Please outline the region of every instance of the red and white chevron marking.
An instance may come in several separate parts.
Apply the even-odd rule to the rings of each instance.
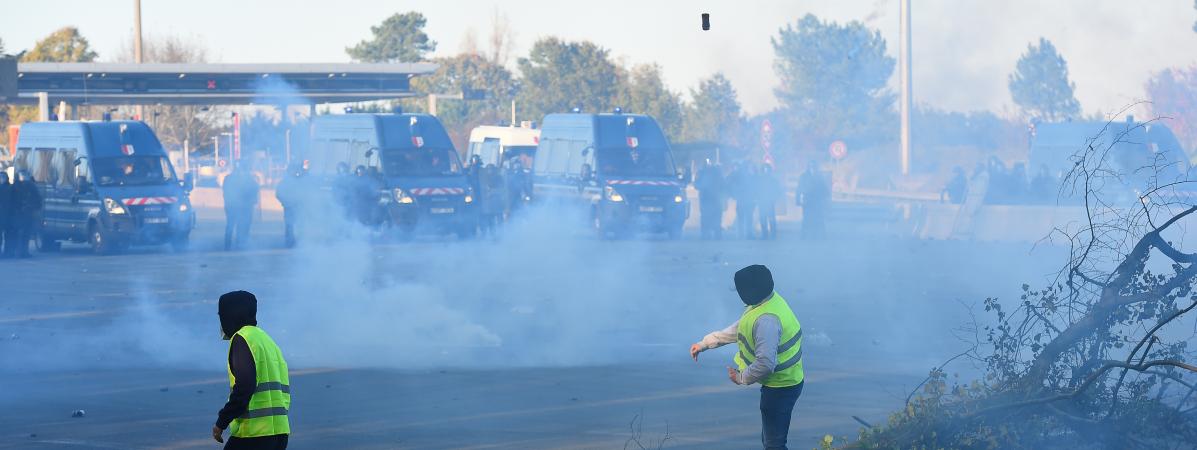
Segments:
[[[172,204],[177,202],[177,197],[137,197],[133,198],[127,198],[122,200],[122,204],[129,206],[156,205],[163,204]]]
[[[646,180],[608,180],[607,185],[634,185],[657,186],[677,186],[677,182],[668,181]]]
[[[411,195],[419,196],[438,195],[460,195],[465,193],[465,188],[441,187],[432,187],[430,188],[413,188],[409,190]]]

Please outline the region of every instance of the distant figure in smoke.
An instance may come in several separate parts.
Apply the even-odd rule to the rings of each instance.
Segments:
[[[6,250],[9,257],[30,258],[29,242],[35,234],[39,215],[43,208],[43,199],[36,184],[28,171],[18,171],[15,182],[11,188],[11,193],[13,205],[13,214],[9,219],[12,232],[5,240]],[[11,250],[8,249],[11,243]]]
[[[506,183],[502,174],[495,165],[491,164],[483,167],[480,179],[481,191],[476,191],[476,201],[480,202],[479,206],[481,231],[486,235],[494,236],[496,228],[501,221],[505,211],[506,193]]]
[[[234,169],[225,179],[222,189],[226,219],[224,246],[225,250],[240,249],[247,243],[255,209],[259,201],[260,187],[257,181],[244,165],[239,162],[234,164]]]
[[[953,175],[941,192],[940,197],[941,202],[945,201],[952,204],[959,204],[963,203],[967,189],[968,182],[963,168],[958,166],[953,169]]]
[[[756,207],[755,203],[756,199],[755,174],[750,164],[740,162],[729,177],[730,189],[736,203],[735,212],[736,229],[739,236],[746,239],[754,239],[756,235],[755,231],[754,212]]]
[[[217,442],[224,443],[223,432],[228,428],[230,437],[224,449],[247,449],[281,450],[287,447],[290,430],[288,417],[291,403],[288,366],[279,347],[267,333],[256,325],[257,300],[253,294],[245,291],[233,291],[220,296],[218,304],[218,312],[222,333],[222,339],[230,341],[227,362],[231,392],[212,429],[212,436]]]
[[[737,368],[728,367],[728,376],[731,382],[740,385],[760,384],[760,407],[762,419],[762,443],[765,449],[786,449],[789,427],[794,407],[803,389],[804,375],[802,359],[802,333],[801,326],[785,299],[774,291],[774,281],[768,268],[762,265],[750,265],[736,272],[734,276],[735,287],[740,298],[747,306],[739,320],[726,328],[709,333],[690,347],[690,355],[697,362],[698,353],[732,343],[738,343],[739,351],[733,360]]]
[[[758,207],[759,218],[762,239],[776,239],[777,231],[776,204],[784,195],[784,189],[780,181],[773,172],[773,166],[764,163],[761,167],[761,173],[756,177],[757,185]]]
[[[5,258],[9,257],[6,247],[11,247],[13,243],[9,242],[6,246],[5,242],[15,238],[15,233],[10,231],[10,225],[15,214],[15,202],[12,194],[13,188],[9,181],[7,173],[0,171],[0,258]]]
[[[1059,183],[1046,165],[1041,165],[1035,176],[1032,179],[1030,183],[1029,192],[1031,203],[1042,204],[1052,203],[1056,196],[1056,190]]]
[[[332,194],[336,207],[340,208],[343,218],[351,218],[354,210],[354,196],[353,194],[354,178],[350,172],[349,164],[340,161],[336,166],[336,175],[332,183]]]
[[[353,201],[354,215],[360,223],[370,226],[378,225],[381,217],[377,204],[379,193],[383,185],[379,179],[371,175],[365,166],[359,165],[354,169],[353,188]]]
[[[513,212],[525,206],[532,196],[531,177],[527,168],[530,167],[531,162],[525,154],[521,154],[520,156],[507,159],[507,168],[505,178],[507,185],[506,191],[509,197],[507,201],[509,212]]]
[[[827,210],[829,206],[831,191],[823,176],[818,169],[818,164],[814,161],[810,161],[805,172],[800,176],[796,196],[796,204],[802,208],[803,217],[800,235],[803,239],[815,239],[822,238],[825,233],[825,225]]]
[[[722,239],[722,224],[725,201],[725,181],[721,169],[707,159],[697,174],[695,186],[699,194],[699,202],[701,233],[703,239]]]
[[[469,163],[466,169],[466,173],[467,181],[474,194],[478,196],[482,196],[482,191],[483,163],[482,158],[478,155],[472,155],[469,159]]]
[[[307,171],[302,164],[294,163],[288,168],[287,173],[276,188],[276,196],[284,210],[285,230],[284,234],[285,244],[288,248],[293,248],[296,244],[295,230],[299,223],[310,194],[305,188],[307,183]]]

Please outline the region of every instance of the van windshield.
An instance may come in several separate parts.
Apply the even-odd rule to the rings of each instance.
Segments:
[[[462,173],[461,164],[456,152],[450,149],[420,148],[405,148],[384,150],[382,156],[383,170],[385,175],[394,177],[411,176],[443,176],[454,175]]]
[[[163,156],[123,156],[98,158],[91,163],[97,185],[102,186],[148,185],[155,185],[166,184],[174,179],[174,175],[167,158]]]
[[[637,176],[660,177],[672,177],[676,175],[671,156],[669,152],[662,149],[650,149],[623,147],[613,147],[598,150],[597,159],[600,174],[611,176]]]

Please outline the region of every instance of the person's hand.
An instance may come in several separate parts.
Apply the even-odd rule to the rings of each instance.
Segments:
[[[224,440],[222,436],[224,430],[215,425],[214,425],[212,429],[212,437],[219,443],[224,443]]]
[[[740,380],[739,372],[734,368],[728,366],[728,374],[729,378],[733,383],[738,385],[742,384]]]
[[[700,343],[694,343],[690,348],[690,355],[697,363],[698,354],[704,351],[703,345]]]

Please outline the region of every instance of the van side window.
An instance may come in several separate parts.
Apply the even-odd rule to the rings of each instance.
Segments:
[[[53,170],[53,161],[55,154],[55,149],[49,148],[38,148],[34,151],[30,166],[31,174],[35,182],[43,184],[54,184],[57,177]]]
[[[76,176],[75,185],[77,187],[83,185],[91,185],[90,168],[90,164],[88,158],[83,158],[78,166],[74,166],[74,162],[70,163],[76,168],[73,172]]]
[[[349,141],[345,140],[331,140],[326,143],[327,147],[326,158],[323,165],[324,173],[332,175],[336,173],[336,167],[340,162],[344,162],[350,165],[351,172],[353,168],[349,153]]]
[[[556,140],[553,150],[548,162],[548,172],[555,174],[564,174],[566,171],[570,156],[569,141]]]
[[[500,140],[496,138],[486,138],[482,143],[480,149],[479,154],[484,164],[498,164],[500,146]]]
[[[543,174],[548,172],[548,164],[551,157],[555,150],[557,140],[553,139],[549,139],[541,141],[541,142],[537,150],[537,156],[534,161],[534,172],[538,174]]]
[[[589,151],[586,155],[582,155],[587,145],[585,141],[570,140],[572,141],[565,141],[569,156],[568,161],[568,165],[565,170],[565,174],[576,175],[580,174],[582,165],[587,162],[593,156]]]
[[[364,141],[352,141],[350,153],[351,153],[350,160],[351,171],[359,165],[367,167],[375,166],[379,166],[380,156],[380,152],[376,150],[371,156],[367,157],[366,154],[371,148],[370,142]]]
[[[68,149],[64,148],[56,152],[52,163],[54,173],[55,171],[59,187],[76,187],[75,170],[74,162],[77,153],[77,149]]]
[[[30,170],[30,160],[32,153],[32,148],[18,148],[14,156],[13,166],[14,165],[16,171],[26,171]]]

